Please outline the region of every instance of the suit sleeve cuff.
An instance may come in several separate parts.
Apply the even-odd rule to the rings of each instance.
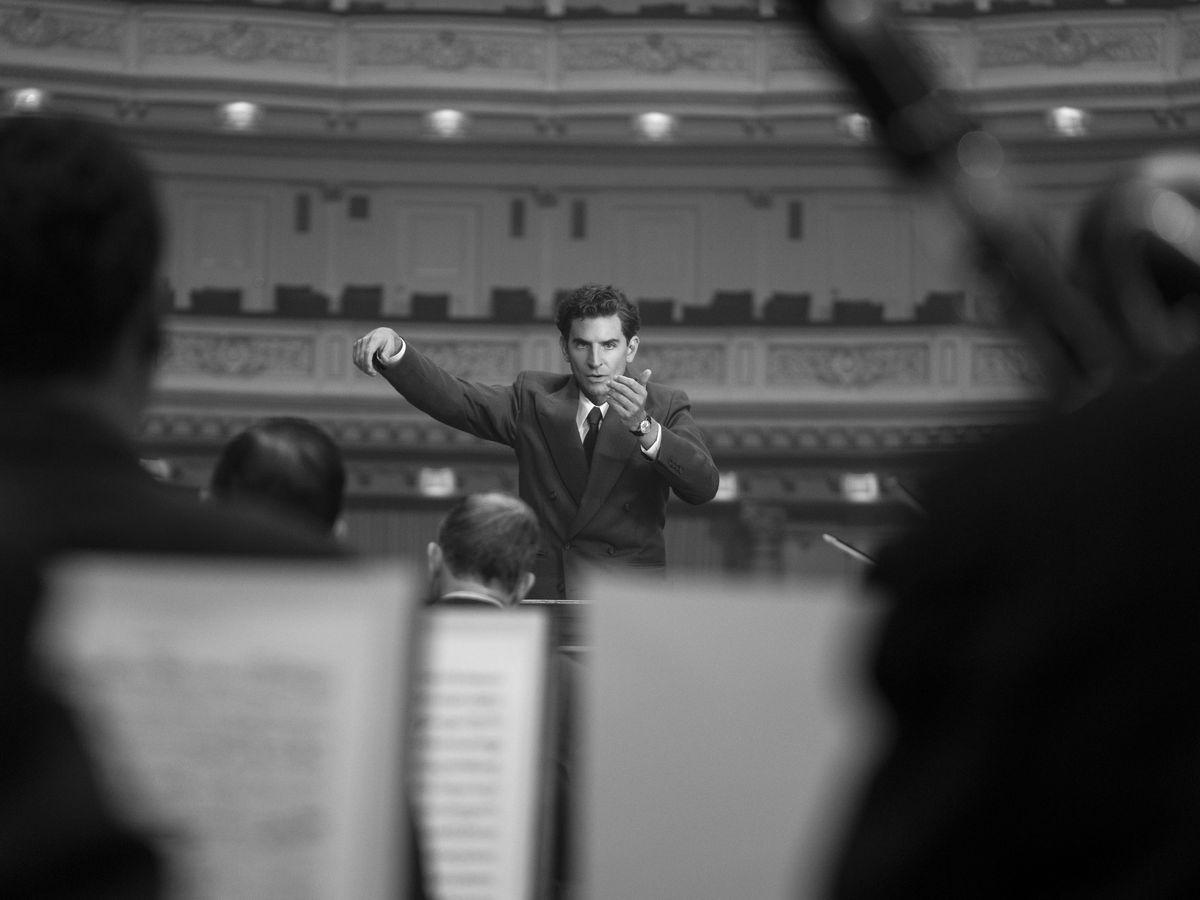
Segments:
[[[641,451],[648,459],[655,460],[661,447],[663,430],[662,425],[655,420],[654,425],[657,429],[657,435],[652,445],[648,448],[640,447]]]
[[[380,352],[376,352],[374,359],[374,363],[377,370],[380,371],[387,369],[399,362],[403,357],[406,351],[407,344],[401,337],[399,349],[395,353],[390,356],[385,356]]]

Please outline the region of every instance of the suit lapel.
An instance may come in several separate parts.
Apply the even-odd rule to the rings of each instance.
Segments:
[[[578,403],[578,389],[573,377],[559,391],[537,396],[535,403],[538,424],[553,462],[562,480],[578,505],[584,494],[588,476],[588,469],[575,419]],[[600,441],[605,433],[602,427]]]
[[[624,469],[633,453],[638,452],[638,441],[622,424],[612,408],[604,417],[579,509],[567,531],[573,535],[592,518]]]

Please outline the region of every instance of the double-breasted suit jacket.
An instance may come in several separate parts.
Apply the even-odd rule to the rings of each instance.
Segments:
[[[534,596],[572,598],[581,570],[637,567],[660,575],[665,569],[664,525],[669,492],[692,504],[707,502],[717,493],[718,472],[692,416],[689,399],[683,391],[652,383],[647,385],[646,410],[663,428],[657,458],[648,459],[633,436],[615,414],[605,416],[589,471],[576,423],[579,389],[573,375],[522,371],[511,385],[483,385],[450,375],[409,345],[400,360],[382,371],[385,377],[412,405],[447,425],[485,439],[513,447],[519,468],[519,495],[537,513],[541,526],[541,544],[535,568]]]

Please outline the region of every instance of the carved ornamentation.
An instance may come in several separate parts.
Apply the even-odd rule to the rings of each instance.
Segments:
[[[656,75],[671,74],[683,70],[710,73],[753,75],[752,48],[749,42],[727,38],[673,37],[655,33],[643,35],[610,35],[572,38],[564,41],[560,64],[564,70],[577,72],[630,71]]]
[[[209,56],[229,62],[250,63],[273,61],[311,65],[329,63],[332,57],[331,33],[321,30],[279,26],[266,27],[238,20],[226,23],[206,22],[150,22],[144,28],[143,48],[148,55],[167,56]]]
[[[768,72],[774,74],[800,72],[830,72],[830,63],[816,42],[802,33],[768,37],[766,51]]]
[[[774,473],[777,460],[796,460],[806,456],[835,457],[842,454],[856,458],[865,453],[940,451],[993,439],[1013,426],[1005,423],[967,424],[872,424],[868,423],[782,424],[759,421],[703,425],[701,432],[719,464],[735,464],[751,473],[756,461],[764,461]],[[428,418],[386,418],[345,416],[328,414],[309,416],[326,428],[350,457],[385,458],[395,465],[429,465],[431,458],[444,461],[449,453],[457,460],[487,458],[489,468],[513,461],[510,448],[476,438]],[[213,447],[223,443],[259,418],[256,414],[170,411],[150,413],[145,419],[140,437],[158,447]]]
[[[311,377],[315,374],[315,341],[314,337],[290,336],[213,334],[168,334],[163,360],[164,372],[175,375],[209,375],[224,378],[255,378],[263,376],[301,375]]]
[[[0,33],[9,44],[20,47],[41,49],[59,46],[82,50],[118,53],[121,46],[121,28],[118,20],[86,16],[47,12],[32,6],[19,9],[0,10]]]
[[[666,384],[691,383],[722,384],[727,381],[727,346],[720,343],[706,344],[661,345],[649,346],[640,350],[632,367],[637,373],[647,368],[652,370],[652,380]]]
[[[998,33],[984,33],[980,35],[979,66],[984,69],[1036,65],[1055,67],[1076,67],[1089,63],[1128,64],[1155,63],[1160,60],[1163,49],[1163,36],[1156,28],[1090,28],[1061,24],[1052,30],[1032,28]]]
[[[1038,387],[1044,384],[1043,373],[1034,356],[1028,349],[1020,345],[995,343],[985,343],[972,346],[970,376],[972,386],[1007,386]]]
[[[1200,22],[1192,22],[1181,25],[1182,35],[1182,48],[1181,52],[1183,59],[1188,60],[1200,58]]]
[[[435,32],[385,31],[362,32],[354,35],[352,52],[354,63],[360,66],[404,66],[442,72],[458,72],[477,68],[508,71],[541,72],[544,67],[544,46],[540,39],[478,33],[474,34],[446,29]]]
[[[488,383],[511,383],[521,369],[521,349],[519,343],[509,342],[465,341],[449,342],[421,342],[421,352],[439,366],[456,376],[472,381]]]
[[[794,385],[817,384],[833,387],[862,388],[878,384],[897,386],[924,385],[931,383],[929,345],[913,343],[874,343],[854,345],[803,344],[771,345],[767,347],[766,378],[769,385]]]

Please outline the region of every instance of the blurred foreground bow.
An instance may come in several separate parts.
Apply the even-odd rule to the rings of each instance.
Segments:
[[[905,33],[878,3],[867,0],[791,0],[790,5],[805,22],[854,88],[873,121],[879,141],[902,171],[943,191],[961,219],[979,254],[984,273],[996,279],[1013,324],[1024,332],[1044,372],[1051,401],[1065,409],[1110,387],[1128,367],[1127,350],[1117,333],[1097,315],[1094,305],[1068,278],[1062,262],[1033,212],[1019,205],[1007,178],[1004,151],[996,138],[979,127],[961,109],[952,95],[938,86]]]

